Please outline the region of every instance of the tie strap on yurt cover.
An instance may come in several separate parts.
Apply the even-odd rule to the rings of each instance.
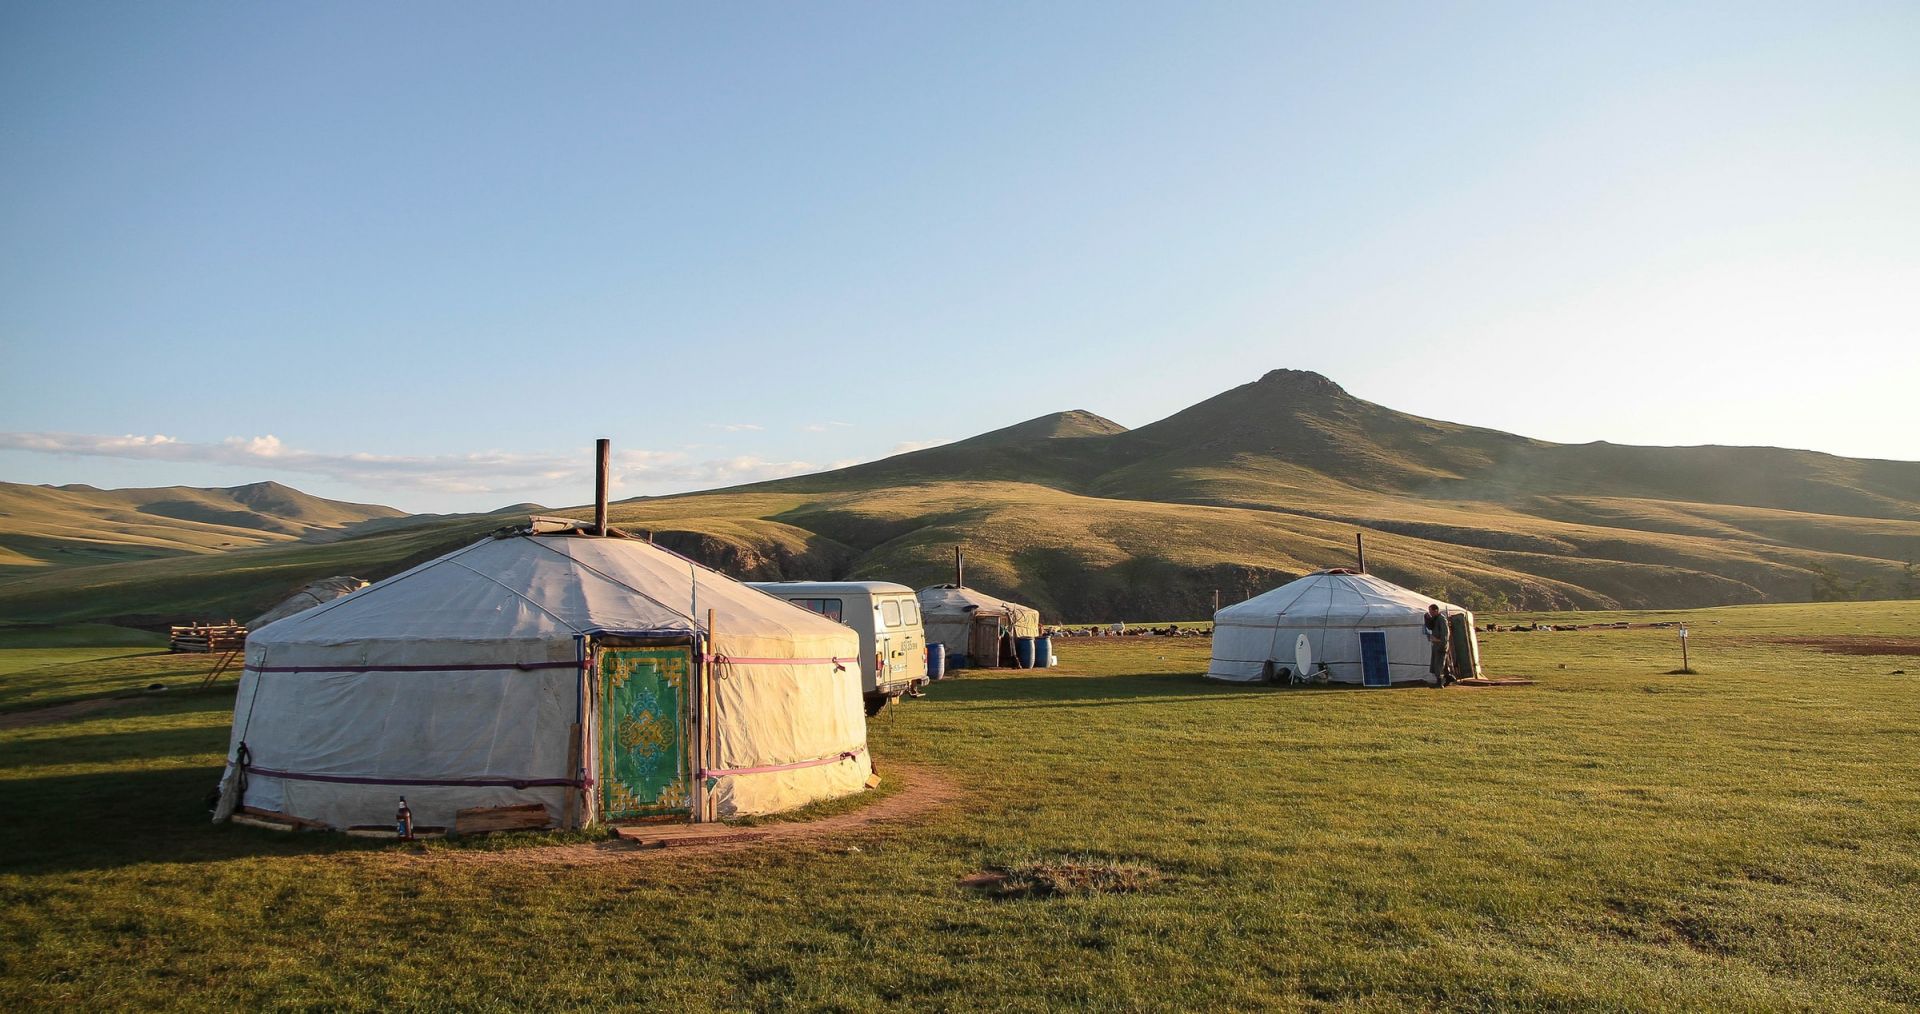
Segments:
[[[833,665],[836,671],[845,671],[849,664],[857,663],[858,659],[837,657],[815,658],[736,657],[717,653],[709,653],[700,656],[701,661],[718,665],[776,665],[780,666]]]
[[[703,769],[697,773],[701,779],[726,776],[770,773],[805,769],[857,759],[867,750],[864,744],[853,749],[814,759],[783,764],[727,769]]]

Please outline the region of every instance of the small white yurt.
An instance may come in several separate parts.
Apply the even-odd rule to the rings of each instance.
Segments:
[[[917,596],[928,643],[945,643],[949,659],[966,658],[974,668],[998,667],[1013,648],[1005,642],[1009,638],[1031,638],[1040,635],[1040,613],[1031,607],[1003,600],[972,588],[951,584],[921,588]]]
[[[1464,634],[1470,653],[1455,652],[1456,667],[1468,676],[1479,655],[1470,612],[1364,573],[1341,569],[1313,573],[1215,613],[1209,678],[1235,682],[1285,681],[1304,672],[1310,676],[1324,671],[1328,682],[1376,687],[1433,683],[1430,673],[1431,648],[1423,622],[1428,606],[1437,602],[1448,616],[1456,641]]]
[[[418,825],[452,826],[503,808],[543,807],[550,827],[674,814],[696,820],[779,811],[860,791],[869,778],[857,635],[846,627],[752,589],[648,542],[538,520],[526,529],[491,537],[383,581],[250,632],[216,820],[239,810],[311,826],[390,826],[403,795]]]

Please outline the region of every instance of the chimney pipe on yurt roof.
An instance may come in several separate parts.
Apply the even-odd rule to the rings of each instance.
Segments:
[[[956,545],[954,549],[954,567],[955,571],[954,582],[955,588],[964,587],[964,564],[962,547]]]
[[[1356,531],[1357,568],[1359,573],[1363,574],[1367,573],[1363,537],[1363,533]]]
[[[610,438],[598,438],[596,442],[596,483],[594,535],[604,537],[609,534],[608,515],[608,494],[610,459]]]

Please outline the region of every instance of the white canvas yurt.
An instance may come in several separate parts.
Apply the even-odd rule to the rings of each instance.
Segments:
[[[944,584],[921,589],[917,596],[928,643],[944,643],[950,660],[965,657],[975,667],[988,668],[998,666],[1012,649],[1005,643],[1008,638],[1037,637],[1040,633],[1040,613],[1033,608],[997,598],[974,589],[952,584]]]
[[[1430,669],[1431,650],[1422,621],[1433,599],[1368,574],[1336,569],[1311,574],[1237,604],[1221,609],[1215,615],[1209,678],[1235,682],[1284,681],[1299,674],[1303,658],[1309,675],[1320,673],[1323,665],[1328,682],[1379,687],[1404,684],[1432,684]],[[1465,636],[1470,654],[1456,653],[1456,665],[1468,676],[1478,657],[1471,612],[1440,601],[1457,639]]]
[[[542,806],[553,827],[662,815],[706,819],[777,811],[862,790],[869,777],[856,633],[848,628],[752,589],[644,541],[536,521],[530,528],[490,538],[250,633],[216,820],[237,810],[334,828],[391,825],[403,795],[418,825],[450,826],[497,808]]]
[[[334,600],[366,586],[370,583],[356,577],[342,575],[316,580],[301,587],[277,605],[249,621],[247,625],[250,630],[256,630],[276,621]]]

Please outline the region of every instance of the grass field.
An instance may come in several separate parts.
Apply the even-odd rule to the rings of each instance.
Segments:
[[[1661,675],[1680,664],[1671,630],[1482,634],[1490,672],[1536,676],[1537,687],[1490,690],[1296,691],[1208,685],[1205,638],[1062,641],[1053,672],[969,673],[874,721],[869,734],[879,765],[914,764],[966,790],[966,800],[900,828],[859,830],[826,842],[715,853],[679,850],[574,866],[507,843],[413,853],[394,845],[207,825],[201,806],[224,749],[232,692],[153,694],[61,722],[0,730],[0,1005],[28,1006],[305,1007],[1041,1008],[1219,1008],[1900,1009],[1920,996],[1920,604],[1734,607],[1687,614],[1695,677]],[[0,648],[0,712],[193,676],[141,646]],[[998,899],[956,883],[983,868],[1121,868],[1132,891]]]

